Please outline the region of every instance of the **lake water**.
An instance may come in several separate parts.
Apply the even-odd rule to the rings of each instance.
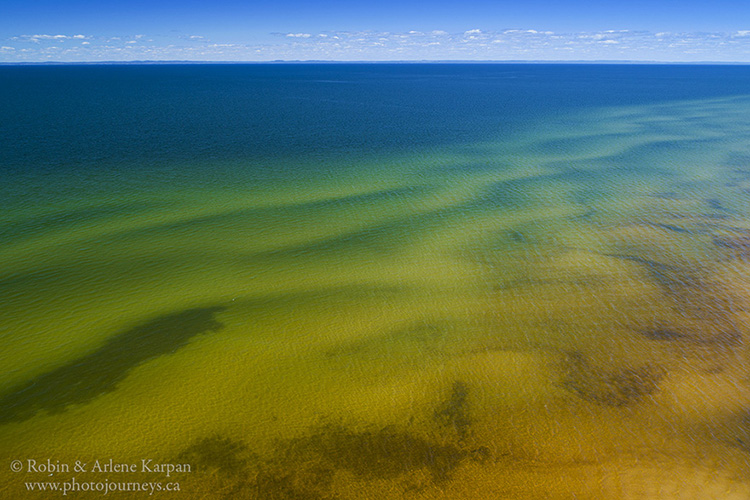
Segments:
[[[29,481],[179,483],[180,494],[163,493],[170,498],[639,499],[749,499],[750,484],[750,66],[401,64],[281,64],[265,65],[3,66],[0,74],[0,498],[49,498],[51,493],[28,492]],[[190,466],[190,471],[165,474],[142,469],[141,460]],[[92,472],[92,463],[138,464],[136,472]],[[50,476],[31,467],[48,459],[71,466]],[[149,496],[131,491],[109,493],[123,499]],[[74,471],[76,461],[88,464],[86,472]],[[21,473],[8,466],[21,459]]]

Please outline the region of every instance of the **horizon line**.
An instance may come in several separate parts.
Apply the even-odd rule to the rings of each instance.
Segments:
[[[121,65],[196,64],[291,64],[579,64],[644,65],[750,65],[750,61],[673,61],[651,60],[555,60],[551,59],[511,60],[486,60],[448,59],[432,60],[428,59],[420,60],[337,60],[293,59],[285,60],[277,59],[275,60],[254,61],[186,60],[133,60],[119,61],[115,60],[93,61],[28,61],[0,62],[0,66],[57,65]]]

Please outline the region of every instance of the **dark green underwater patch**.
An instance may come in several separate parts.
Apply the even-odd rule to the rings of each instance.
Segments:
[[[454,445],[437,443],[393,426],[356,431],[340,425],[327,425],[311,429],[308,435],[294,439],[279,441],[273,454],[267,460],[261,460],[251,452],[244,442],[217,436],[198,440],[178,455],[179,461],[189,463],[213,485],[217,497],[229,499],[247,498],[269,500],[312,500],[342,498],[334,492],[336,481],[355,482],[361,486],[370,481],[395,480],[420,471],[428,471],[428,482],[439,483],[450,479],[451,473],[468,458],[482,462],[491,455],[485,446],[470,453]]]
[[[653,260],[635,255],[623,254],[603,254],[606,256],[633,262],[641,265],[648,273],[655,283],[659,285],[664,291],[673,296],[680,296],[685,288],[699,288],[701,284],[700,280],[687,272],[678,266],[666,264]]]
[[[452,387],[450,397],[437,408],[434,414],[434,418],[436,422],[445,427],[454,429],[461,440],[467,437],[472,422],[468,413],[468,406],[467,402],[469,394],[469,389],[467,385],[460,381],[456,381]]]
[[[194,467],[197,472],[208,473],[218,471],[221,475],[239,476],[245,474],[252,461],[256,456],[250,452],[246,444],[240,441],[236,441],[216,435],[198,440],[177,456],[178,460],[182,463],[187,463]]]
[[[87,403],[99,396],[114,391],[119,383],[124,380],[132,369],[151,359],[177,351],[197,335],[221,329],[223,324],[214,319],[215,314],[224,310],[221,306],[190,309],[160,316],[115,335],[94,351],[54,370],[41,375],[12,389],[0,399],[0,424],[9,422],[26,420],[42,410],[52,414],[64,412],[70,405]]]
[[[317,463],[324,467],[347,471],[362,479],[389,479],[421,469],[427,469],[435,481],[444,481],[466,456],[466,452],[453,445],[434,443],[414,434],[390,426],[374,430],[354,431],[338,425],[331,425],[318,429],[313,435],[292,441],[286,449],[285,459],[293,462],[306,463]]]
[[[657,327],[659,328],[648,329],[641,332],[643,336],[651,340],[660,341],[668,341],[681,340],[689,337],[685,334],[669,328]]]
[[[666,371],[659,366],[645,365],[633,368],[629,367],[607,370],[594,366],[580,352],[569,352],[566,357],[563,376],[563,386],[584,400],[601,405],[615,407],[622,407],[631,405],[640,401],[645,397],[653,394],[659,390],[659,385],[666,376]]]

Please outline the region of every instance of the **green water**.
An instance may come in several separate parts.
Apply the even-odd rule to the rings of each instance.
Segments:
[[[45,480],[44,474],[8,471],[12,459],[139,463],[143,459],[192,464],[192,472],[177,475],[183,498],[585,498],[662,499],[749,498],[750,406],[747,338],[750,247],[750,98],[716,97],[561,110],[506,133],[488,133],[478,140],[327,158],[323,170],[317,158],[294,154],[267,159],[263,179],[241,159],[224,158],[150,170],[155,178],[108,168],[14,174],[20,186],[3,211],[0,354],[0,497],[32,497],[23,482]],[[57,480],[151,481],[154,475],[142,474],[55,474]]]

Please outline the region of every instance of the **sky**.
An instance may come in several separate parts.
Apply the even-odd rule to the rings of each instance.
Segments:
[[[434,1],[390,0],[274,0],[35,0],[26,2],[6,0],[0,10],[0,62],[77,62],[154,60],[233,61],[310,60],[361,61],[456,60],[597,60],[750,62],[750,1],[744,0],[619,0],[496,0]]]

